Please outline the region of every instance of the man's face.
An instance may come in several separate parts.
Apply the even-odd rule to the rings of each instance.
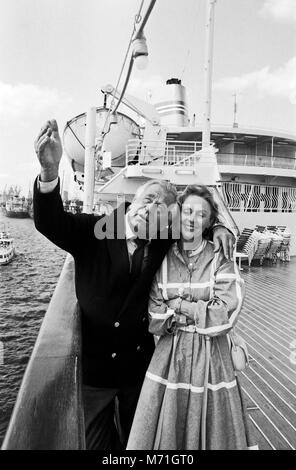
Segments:
[[[144,189],[134,200],[130,206],[128,214],[129,222],[136,235],[140,238],[145,238],[147,239],[156,237],[159,232],[169,225],[168,215],[168,205],[174,202],[172,196],[171,199],[157,183],[155,183]]]

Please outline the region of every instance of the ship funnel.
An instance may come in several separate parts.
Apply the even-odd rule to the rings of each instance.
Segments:
[[[182,84],[180,79],[172,78],[167,80],[165,85],[154,91],[153,92],[152,101],[160,116],[161,122],[162,125],[187,127],[189,123],[186,96],[186,89]]]

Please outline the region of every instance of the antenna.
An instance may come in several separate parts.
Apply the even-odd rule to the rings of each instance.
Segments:
[[[233,123],[233,128],[238,128],[237,115],[238,106],[237,101],[237,92],[236,92],[232,95],[234,98],[234,106],[233,110],[234,114]]]

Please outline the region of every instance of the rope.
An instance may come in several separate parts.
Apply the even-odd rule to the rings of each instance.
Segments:
[[[83,148],[84,150],[85,148],[85,147],[78,137],[76,133],[74,132],[69,123],[68,121],[66,124],[66,127],[68,127],[76,139]]]
[[[122,90],[119,98],[115,107],[112,111],[112,113],[115,113],[117,110],[120,104],[126,90],[129,80],[132,70],[134,61],[134,57],[132,56],[130,60],[129,67],[127,73],[126,80]]]
[[[124,59],[119,76],[115,89],[115,92],[116,94],[121,78],[126,62],[127,58],[133,39],[134,34],[136,30],[136,24],[138,24],[141,20],[142,19],[141,15],[142,7],[143,9],[144,0],[141,0],[141,2],[138,13],[135,16],[133,27],[133,30],[131,34],[128,46]],[[113,99],[111,103],[111,108],[114,103],[114,98],[115,100],[114,96]]]
[[[141,13],[144,3],[145,0],[141,0],[140,6],[138,12],[135,16],[133,25],[133,29],[130,38],[127,50],[124,59],[117,82],[115,89],[115,94],[116,94],[126,62],[127,58],[132,42],[134,34],[136,30],[136,25],[141,21],[142,17],[141,18]],[[113,97],[110,107],[110,109],[108,110],[106,118],[103,126],[103,130],[104,130],[107,122],[111,113],[111,111],[115,101],[115,98]],[[70,130],[83,149],[85,149],[85,147],[67,121],[66,125]],[[129,67],[128,74],[128,79],[129,77],[131,72],[132,66],[132,62],[131,60]],[[110,125],[109,128],[107,132],[102,131],[102,134],[106,135],[109,131],[110,129]],[[123,95],[127,85],[127,82],[126,85],[121,95]],[[114,112],[116,111],[116,107]]]
[[[151,12],[156,2],[156,0],[150,0],[150,4],[147,9],[146,13],[142,22],[135,38],[135,39],[139,37],[142,33],[144,28],[145,27]]]
[[[142,20],[141,13],[144,4],[144,0],[141,0],[140,6],[138,12],[135,16],[133,26],[133,30],[132,30],[127,49],[122,66],[120,72],[115,89],[114,95],[111,102],[110,106],[108,110],[101,134],[101,146],[102,148],[104,138],[110,131],[111,126],[109,122],[109,128],[105,130],[106,125],[111,113],[115,113],[118,107],[126,89],[131,73],[133,66],[134,59],[135,58],[131,57],[128,70],[127,75],[124,86],[117,104],[113,110],[113,107],[115,102],[115,98],[124,68],[126,64],[127,59],[133,39],[136,29],[136,25]],[[102,168],[100,168],[98,177],[99,179],[102,171]]]
[[[140,6],[137,14],[136,14],[134,18],[133,29],[131,33],[127,49],[119,75],[116,85],[114,95],[116,95],[119,85],[127,59],[133,39],[134,34],[136,30],[136,25],[142,20],[141,13],[144,4],[144,0],[141,0]],[[111,113],[111,112],[115,112],[117,108],[115,108],[115,110],[112,109],[114,105],[115,101],[115,97],[113,96],[110,106],[110,107],[107,113],[103,128],[102,134],[106,135],[109,131],[110,129],[110,125],[108,131],[104,132],[105,127]],[[129,69],[131,73],[131,61],[130,63]]]

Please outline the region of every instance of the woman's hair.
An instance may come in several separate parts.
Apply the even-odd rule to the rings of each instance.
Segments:
[[[219,212],[217,203],[215,202],[212,194],[206,186],[198,185],[188,185],[183,192],[179,195],[178,199],[178,203],[181,209],[185,202],[188,197],[194,195],[202,198],[207,201],[211,209],[211,213],[210,224],[203,232],[204,238],[210,238],[211,236],[213,226],[217,221],[218,216]]]

